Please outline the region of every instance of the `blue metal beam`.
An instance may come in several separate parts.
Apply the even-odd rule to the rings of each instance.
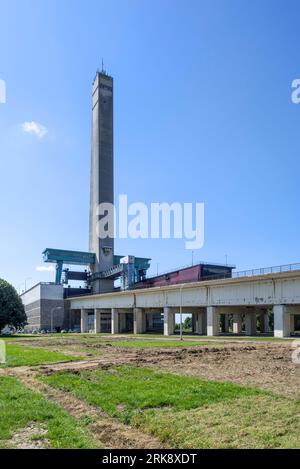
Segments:
[[[44,262],[48,262],[53,263],[61,262],[65,264],[80,265],[89,265],[95,263],[95,254],[90,252],[86,252],[66,250],[48,248],[43,251],[43,258]]]
[[[61,284],[61,280],[63,267],[63,261],[57,261],[56,266],[56,278],[55,283],[57,284]]]

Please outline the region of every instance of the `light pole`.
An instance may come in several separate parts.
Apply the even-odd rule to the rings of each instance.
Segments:
[[[182,314],[182,290],[183,286],[181,284],[180,289],[180,339],[182,342],[183,338],[183,331]]]
[[[53,314],[55,310],[59,310],[63,308],[60,305],[59,307],[55,307],[51,309],[50,316],[51,326],[50,324],[51,332],[52,333],[53,331]]]
[[[182,291],[184,287],[184,284],[180,286],[180,339],[182,342],[183,338],[183,331],[182,314]]]

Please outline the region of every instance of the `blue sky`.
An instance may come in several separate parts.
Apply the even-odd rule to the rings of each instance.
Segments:
[[[205,202],[205,243],[202,249],[194,253],[194,260],[225,262],[225,256],[240,269],[280,264],[300,261],[299,236],[300,105],[291,103],[291,82],[300,76],[300,63],[297,51],[300,38],[299,21],[300,5],[297,1],[187,0],[36,1],[0,0],[0,76],[7,84],[7,103],[0,105],[0,195],[1,199],[0,276],[12,282],[17,288],[29,277],[27,284],[53,279],[53,273],[36,271],[36,267],[42,265],[41,253],[46,246],[83,250],[88,249],[88,225],[91,101],[91,83],[102,59],[115,81],[115,194],[127,194],[130,202]],[[185,249],[183,240],[116,240],[116,252],[153,258],[151,271],[162,270],[190,263],[192,252]],[[34,121],[48,129],[44,137],[22,130],[21,123]]]

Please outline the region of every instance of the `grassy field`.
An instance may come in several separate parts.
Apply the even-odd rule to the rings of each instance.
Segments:
[[[296,401],[276,396],[261,390],[231,384],[208,381],[166,373],[158,373],[149,369],[123,366],[99,371],[82,371],[80,375],[69,373],[57,373],[42,378],[47,384],[72,393],[78,398],[102,409],[110,415],[156,436],[163,442],[173,447],[184,448],[273,448],[300,447],[300,422],[299,418],[300,404]]]
[[[78,357],[65,355],[66,354],[50,351],[45,348],[28,347],[10,343],[6,343],[6,364],[0,365],[0,366],[4,367],[29,366],[33,366],[50,363],[54,363],[70,361],[78,360]]]
[[[80,375],[62,372],[43,377],[46,383],[65,391],[71,391],[75,396],[101,408],[110,415],[115,416],[127,423],[131,422],[133,416],[142,409],[162,408],[167,407],[176,411],[194,408],[222,400],[230,400],[240,396],[258,395],[259,391],[249,388],[245,388],[229,383],[221,383],[205,381],[190,377],[179,376],[169,373],[158,373],[146,368],[138,368],[130,366],[113,367],[108,370],[82,371]]]
[[[85,429],[85,420],[77,421],[56,404],[45,399],[39,394],[33,392],[26,388],[15,377],[0,377],[0,413],[1,417],[0,434],[0,448],[4,448],[8,446],[8,441],[17,430],[26,427],[29,423],[33,422],[45,425],[47,430],[45,437],[53,448],[90,448],[95,446],[92,438]],[[38,440],[38,434],[33,437]]]
[[[256,347],[230,346],[229,341],[232,337],[212,339],[205,337],[185,336],[183,342],[177,337],[163,337],[159,335],[134,336],[126,334],[117,336],[98,334],[55,334],[37,336],[23,335],[5,338],[8,362],[0,371],[0,448],[15,446],[15,439],[29,438],[45,447],[60,448],[94,448],[97,441],[109,448],[110,436],[117,430],[112,426],[107,435],[108,417],[123,428],[115,437],[116,445],[123,437],[123,448],[130,447],[130,431],[138,432],[138,443],[144,434],[151,438],[158,438],[164,447],[179,448],[300,448],[300,401],[295,398],[276,395],[264,389],[266,381],[252,377],[256,366],[256,374],[264,375],[264,369],[257,364],[264,362],[267,381],[273,369],[272,380],[282,380],[283,373],[287,380],[299,370],[290,370],[290,348],[281,341],[278,349],[268,342],[268,338],[251,339],[258,342],[265,341]],[[83,359],[83,363],[68,366],[72,371],[26,370],[34,379],[41,380],[45,384],[62,392],[55,403],[44,395],[33,392],[20,381],[26,382],[17,367],[25,365],[33,367],[45,364],[70,362]],[[235,368],[231,369],[226,383],[226,366],[230,366],[230,358],[236,359],[237,377],[245,375],[245,380],[236,381],[244,383],[249,374],[253,380],[246,386],[236,384],[232,378]],[[68,412],[64,392],[80,400],[78,418],[74,419]],[[206,352],[199,355],[188,349],[183,355],[167,349],[202,346]],[[166,349],[160,353],[128,351],[124,354],[123,347],[130,349]],[[89,414],[87,403],[101,410],[102,422],[93,414]],[[98,368],[91,369],[88,360],[96,358],[100,360]],[[209,370],[208,379],[202,379],[204,370]],[[107,438],[103,444],[103,424]],[[129,363],[120,366],[115,359]],[[296,380],[290,380],[293,386],[297,385]],[[47,396],[53,396],[53,392],[47,391]],[[251,363],[244,367],[251,356]],[[149,368],[140,366],[145,362]],[[42,425],[40,435],[38,425]],[[31,434],[32,426],[36,431]],[[278,369],[283,371],[276,375]],[[215,379],[214,369],[218,375]],[[242,352],[244,359],[239,358]]]
[[[135,425],[158,436],[162,441],[178,448],[231,448],[235,449],[249,448],[256,449],[264,448],[268,449],[277,448],[300,448],[300,441],[299,436],[300,428],[299,417],[300,403],[284,398],[262,395],[248,397],[241,397],[230,401],[222,400],[200,408],[177,412],[172,412],[168,410],[164,410],[137,415],[134,421]]]
[[[85,334],[77,333],[67,334],[55,333],[50,334],[17,334],[10,336],[0,336],[0,339],[10,341],[27,340],[46,341],[52,339],[59,340],[63,342],[66,340],[79,341],[86,341],[90,342],[102,340],[116,340],[120,337],[125,340],[146,340],[153,339],[165,341],[180,341],[179,334],[169,336],[165,336],[161,333],[154,334],[150,333],[141,334],[125,333],[114,335],[107,333],[83,333]],[[247,341],[275,341],[279,342],[291,340],[295,338],[284,338],[284,339],[271,336],[263,336],[259,335],[255,336],[244,336],[232,334],[233,335],[209,336],[204,336],[184,334],[183,337],[183,341],[189,341],[191,340],[196,342],[207,341],[226,341],[230,340]]]

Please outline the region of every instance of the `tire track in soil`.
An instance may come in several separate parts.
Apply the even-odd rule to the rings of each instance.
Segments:
[[[79,419],[87,416],[92,418],[92,423],[87,426],[94,439],[100,448],[115,449],[154,449],[165,448],[168,446],[150,434],[146,434],[109,416],[103,411],[80,400],[68,392],[64,392],[53,388],[41,382],[37,378],[37,371],[43,371],[45,367],[41,367],[33,369],[26,366],[18,368],[7,370],[6,375],[10,375],[16,377],[25,385],[34,392],[39,392],[46,398],[58,404],[68,412],[74,418]],[[47,372],[53,372],[58,371],[56,367],[47,366]],[[84,369],[90,369],[90,362],[88,364]]]

